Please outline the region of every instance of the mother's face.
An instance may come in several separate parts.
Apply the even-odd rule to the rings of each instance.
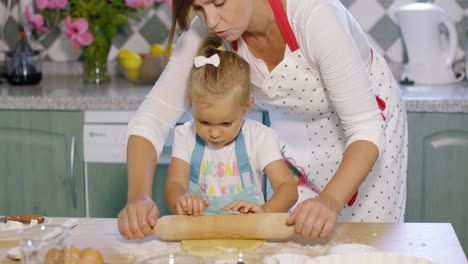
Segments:
[[[193,0],[192,5],[196,14],[209,28],[216,32],[218,36],[227,41],[232,41],[238,39],[247,29],[253,17],[254,3],[255,0]]]

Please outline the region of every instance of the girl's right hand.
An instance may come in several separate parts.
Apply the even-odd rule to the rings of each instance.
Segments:
[[[210,201],[209,199],[203,200],[203,198],[198,194],[190,192],[188,192],[183,195],[178,198],[177,197],[176,206],[177,214],[182,215],[193,215],[195,216],[204,214],[204,210],[210,205]]]

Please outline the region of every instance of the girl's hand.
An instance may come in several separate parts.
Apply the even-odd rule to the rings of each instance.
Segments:
[[[250,213],[264,213],[264,212],[263,208],[257,205],[256,203],[244,200],[235,200],[228,204],[220,209],[227,212],[231,211],[238,212],[245,214]]]
[[[333,199],[329,199],[325,197],[319,196],[319,197],[306,200],[299,204],[290,215],[286,222],[287,225],[295,224],[295,232],[305,238],[310,238],[314,240],[318,238],[324,239],[330,234],[341,210],[340,206]]]
[[[209,199],[203,200],[203,198],[198,194],[190,192],[188,192],[178,198],[177,199],[176,204],[176,208],[177,214],[182,215],[193,215],[195,216],[204,214],[204,210],[210,205],[210,201]]]
[[[152,236],[152,229],[155,225],[159,214],[159,211],[156,205],[150,197],[144,196],[142,199],[129,200],[124,208],[119,212],[118,217],[118,227],[119,231],[124,239],[129,240],[139,239],[143,239],[148,236]]]

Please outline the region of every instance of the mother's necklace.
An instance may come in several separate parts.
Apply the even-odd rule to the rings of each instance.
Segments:
[[[266,41],[268,38],[271,28],[273,20],[274,15],[273,11],[270,19],[270,22],[266,35],[265,39],[263,41],[257,48],[253,49],[250,48],[251,52],[257,51],[258,50],[263,47],[266,42]]]

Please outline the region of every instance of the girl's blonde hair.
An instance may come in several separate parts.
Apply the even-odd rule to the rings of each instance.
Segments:
[[[218,48],[222,46],[222,39],[217,36],[212,30],[204,38],[197,52],[197,56],[203,56],[208,58],[217,53],[221,61],[218,66],[207,64],[198,68],[193,65],[189,78],[186,95],[191,107],[193,100],[201,100],[207,103],[212,102],[217,98],[233,95],[233,99],[241,108],[245,109],[249,107],[250,90],[250,67],[248,63],[237,54]]]

